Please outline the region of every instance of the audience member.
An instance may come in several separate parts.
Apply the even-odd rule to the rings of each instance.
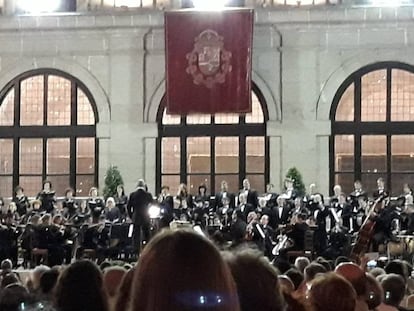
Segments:
[[[132,299],[131,310],[136,311],[194,311],[198,310],[239,311],[239,303],[236,288],[230,272],[216,247],[208,240],[195,232],[182,230],[172,231],[166,230],[153,238],[145,248],[139,260],[134,276],[132,291],[131,295]]]
[[[102,274],[97,265],[90,261],[86,260],[80,260],[67,267],[61,274],[56,285],[55,304],[59,311],[107,311],[109,310],[105,293],[103,286]]]
[[[325,274],[316,276],[311,283],[310,288],[307,294],[310,304],[310,310],[315,311],[353,311],[355,310],[357,294],[351,284],[344,278],[334,273],[330,272]]]
[[[256,311],[259,305],[261,310],[284,310],[284,300],[280,290],[277,270],[272,266],[268,260],[259,253],[248,249],[225,255],[227,263],[228,263],[237,287],[240,301],[240,306],[242,311]]]

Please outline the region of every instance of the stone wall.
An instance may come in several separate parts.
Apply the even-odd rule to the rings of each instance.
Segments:
[[[323,7],[308,9],[300,8],[276,10],[256,10],[253,59],[253,80],[264,95],[269,113],[267,128],[270,141],[271,180],[280,190],[283,177],[289,167],[296,166],[303,174],[306,183],[316,182],[323,193],[329,192],[329,145],[330,125],[329,114],[332,101],[337,90],[346,77],[363,66],[380,61],[400,61],[414,65],[414,27],[412,27],[414,12],[412,7],[388,8],[358,8]],[[62,15],[37,17],[25,16],[16,17],[6,16],[0,18],[0,89],[16,76],[28,70],[40,68],[56,68],[69,73],[81,80],[90,90],[97,104],[99,116],[97,130],[99,141],[99,178],[102,186],[105,170],[111,164],[117,165],[121,171],[128,191],[132,190],[138,178],[145,177],[153,192],[155,183],[155,153],[157,132],[156,115],[164,90],[164,44],[162,11],[144,11],[100,13],[93,15]]]

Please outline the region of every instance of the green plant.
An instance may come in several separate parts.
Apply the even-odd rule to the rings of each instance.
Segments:
[[[104,179],[105,185],[103,191],[103,195],[105,199],[115,196],[115,195],[117,191],[117,186],[119,185],[123,185],[123,180],[121,175],[120,172],[116,166],[111,165],[108,169],[105,176],[105,181]]]
[[[296,189],[298,195],[301,196],[305,195],[306,189],[302,179],[302,175],[301,174],[296,167],[293,167],[289,169],[285,177],[293,180],[293,185],[295,190]]]

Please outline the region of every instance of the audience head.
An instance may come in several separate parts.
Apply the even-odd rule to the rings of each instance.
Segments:
[[[108,311],[106,296],[103,288],[102,275],[98,267],[93,262],[86,260],[80,260],[67,267],[61,274],[58,280],[56,287],[55,303],[57,308],[61,311],[76,311],[80,310],[97,311]]]
[[[345,279],[337,274],[330,272],[316,277],[311,283],[310,287],[307,294],[312,310],[317,311],[354,311],[356,303],[356,294],[351,284]]]
[[[13,311],[22,310],[18,308],[25,304],[29,304],[31,301],[30,295],[26,288],[20,284],[10,284],[0,292],[0,311]]]
[[[375,310],[375,308],[381,304],[383,299],[383,291],[381,286],[374,276],[368,273],[367,275],[366,273],[367,279],[367,293],[368,291],[367,300],[369,310]]]
[[[318,263],[313,262],[305,268],[304,273],[304,278],[306,283],[308,283],[313,280],[316,276],[318,274],[322,273],[326,273],[327,271],[325,267]]]
[[[404,278],[400,275],[392,273],[385,276],[381,281],[381,285],[383,289],[384,295],[384,302],[388,305],[395,306],[393,307],[398,307],[403,299],[405,294],[405,288],[406,290],[405,282]]]
[[[227,254],[226,259],[231,271],[236,284],[239,296],[241,310],[246,311],[256,311],[259,305],[262,310],[283,310],[284,306],[284,301],[280,289],[277,270],[272,266],[268,260],[259,253],[252,250],[245,249],[232,254]]]
[[[369,272],[369,274],[376,278],[381,275],[385,275],[386,273],[384,269],[379,267],[376,267],[372,269]]]
[[[285,275],[289,277],[289,279],[293,282],[295,289],[298,289],[301,284],[304,280],[304,275],[298,270],[294,268],[292,268],[285,272]]]
[[[310,264],[310,262],[309,258],[305,257],[297,257],[294,264],[297,269],[302,273],[304,273],[305,268]]]
[[[110,297],[114,297],[117,293],[119,287],[121,283],[123,278],[127,271],[122,267],[117,266],[115,267],[116,266],[105,269],[103,276],[103,282],[105,290],[109,298]]]
[[[47,271],[46,271],[41,275],[40,280],[40,289],[43,294],[50,294],[53,290],[55,287],[60,273],[58,269],[54,268],[51,269]]]
[[[354,288],[358,296],[363,296],[366,294],[367,290],[367,281],[365,273],[359,266],[353,263],[341,263],[336,267],[335,272],[340,275],[342,276],[350,282]]]
[[[131,267],[131,269],[127,271],[123,278],[121,282],[118,290],[118,294],[116,298],[115,306],[115,310],[127,310],[131,309],[129,308],[131,300],[131,290],[135,273],[136,267],[134,266],[135,267]]]
[[[388,274],[392,274],[390,273],[401,275],[405,281],[408,278],[409,274],[408,270],[408,266],[404,261],[400,260],[397,259],[397,260],[390,261],[385,267],[385,272]]]
[[[40,279],[43,274],[44,273],[51,269],[47,266],[43,265],[39,265],[31,271],[30,280],[32,289],[35,290],[36,290],[39,288],[40,284]]]
[[[3,289],[9,285],[12,284],[20,284],[20,280],[18,276],[15,273],[11,272],[4,275],[3,276],[1,280],[1,288]]]
[[[288,294],[289,296],[294,290],[295,292],[295,286],[291,279],[286,275],[279,275],[278,278],[279,286],[281,291],[284,296]]]
[[[235,311],[239,310],[237,291],[230,272],[216,247],[208,240],[202,236],[192,231],[181,230],[171,231],[167,230],[158,234],[148,243],[141,256],[134,274],[133,287],[131,294],[132,300],[132,310],[149,311],[165,310],[176,311],[196,310]]]
[[[0,266],[0,270],[1,269],[3,273],[3,271],[7,271],[8,272],[12,270],[13,266],[12,261],[9,259],[5,259],[1,262]]]

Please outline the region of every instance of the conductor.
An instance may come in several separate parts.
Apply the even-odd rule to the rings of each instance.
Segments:
[[[142,242],[143,244],[148,241],[150,234],[150,220],[148,212],[148,208],[149,204],[153,201],[152,195],[147,191],[147,187],[143,179],[139,179],[136,190],[130,194],[128,203],[127,208],[128,213],[134,225],[133,236],[133,245],[138,254],[139,254],[141,243]],[[142,230],[142,236],[140,235]]]

